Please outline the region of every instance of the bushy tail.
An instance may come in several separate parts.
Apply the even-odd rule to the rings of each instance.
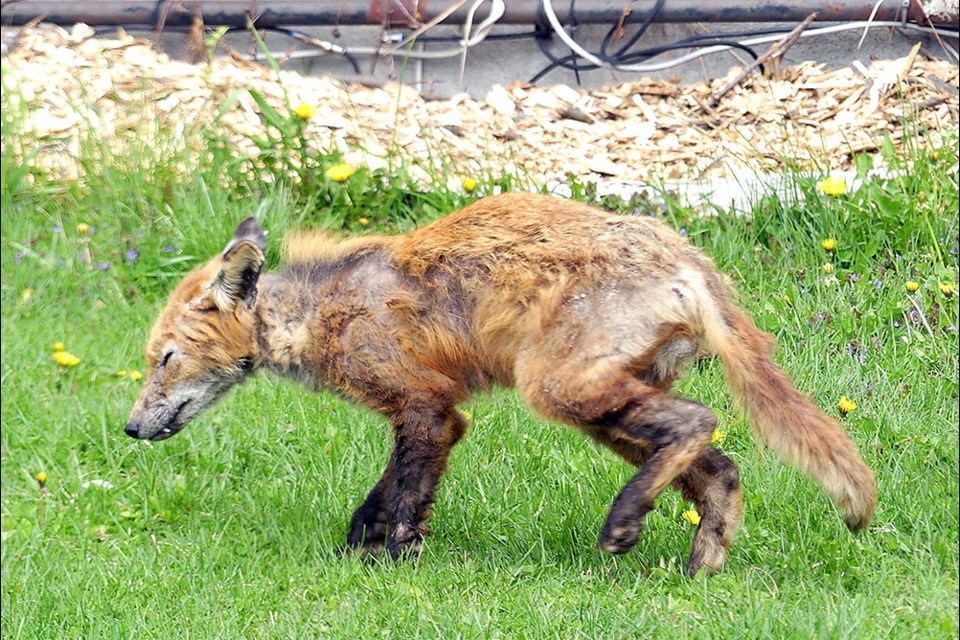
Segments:
[[[745,407],[757,434],[785,460],[799,468],[820,485],[844,514],[847,526],[854,531],[865,529],[872,519],[876,502],[876,491],[873,473],[862,460],[856,447],[840,424],[814,406],[807,396],[797,390],[771,357],[775,342],[772,337],[758,329],[746,314],[725,300],[711,298],[701,307],[706,342],[722,360],[726,377],[734,395]]]

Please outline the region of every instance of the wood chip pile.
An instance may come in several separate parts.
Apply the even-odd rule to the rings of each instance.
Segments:
[[[304,102],[318,108],[307,129],[320,148],[339,149],[350,164],[382,167],[389,155],[400,154],[429,172],[432,163],[443,164],[456,175],[494,175],[519,168],[537,183],[563,181],[570,172],[588,180],[606,177],[631,180],[722,178],[748,173],[776,171],[784,160],[815,160],[837,170],[852,168],[852,154],[881,150],[886,135],[898,147],[907,131],[918,130],[922,144],[939,147],[943,133],[958,126],[958,66],[919,55],[834,70],[810,62],[786,69],[776,81],[755,73],[709,108],[708,103],[739,71],[708,83],[685,86],[663,81],[639,80],[588,92],[565,86],[542,87],[519,84],[493,88],[483,100],[461,95],[445,101],[424,100],[414,89],[399,85],[372,87],[286,72],[279,77],[268,68],[234,56],[198,65],[172,60],[150,42],[119,32],[115,38],[95,37],[91,28],[77,24],[70,32],[47,24],[22,30],[3,60],[3,90],[10,106],[27,108],[26,129],[40,145],[35,161],[67,178],[75,175],[82,140],[91,137],[118,147],[133,140],[199,140],[198,125],[208,124],[236,90],[254,89],[285,114],[284,89],[293,108]],[[251,96],[242,91],[221,120],[238,150],[255,154],[249,135],[263,135],[264,120]]]

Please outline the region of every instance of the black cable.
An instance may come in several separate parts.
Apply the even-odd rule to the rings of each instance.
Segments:
[[[600,52],[593,54],[598,58],[613,67],[639,63],[673,50],[720,46],[742,50],[755,60],[759,58],[757,52],[749,46],[730,39],[785,33],[780,29],[767,29],[736,32],[698,34],[673,43],[630,52],[645,34],[663,5],[665,0],[659,0],[645,17],[637,31],[618,49],[611,54],[607,51],[620,23],[611,26],[602,43]],[[566,56],[560,57],[551,52],[545,41],[553,37],[553,30],[543,15],[543,3],[538,6],[538,16],[534,36],[541,52],[550,62],[529,81],[534,84],[558,67],[575,72],[579,83],[579,72],[598,69],[601,65],[577,62],[580,57],[574,52]],[[575,20],[575,0],[571,0],[571,20]],[[760,69],[761,73],[766,71],[761,64]]]
[[[759,58],[757,52],[748,46],[735,41],[725,41],[719,40],[701,44],[680,44],[676,43],[653,48],[627,56],[623,59],[623,63],[632,63],[641,62],[671,50],[695,48],[707,46],[725,46],[743,50],[755,60]],[[557,58],[551,54],[546,55],[552,61],[533,77],[529,82],[534,85],[543,77],[555,69],[561,67],[570,70],[576,69],[583,71],[600,69],[600,67],[592,63],[576,65],[570,63],[577,58],[573,55],[562,58]],[[765,71],[762,64],[760,68],[761,74]]]
[[[351,54],[343,47],[339,45],[332,45],[332,43],[327,43],[340,49],[340,51],[331,51],[318,46],[311,43],[310,40],[320,41],[320,39],[300,32],[294,29],[279,27],[268,27],[267,30],[278,31],[297,41],[322,50],[334,55],[340,55],[350,63],[355,73],[359,75],[361,73],[359,65],[355,57]]]
[[[570,26],[571,24],[570,37],[573,38],[578,26],[578,22],[576,16],[575,0],[570,0],[569,12]],[[574,72],[575,78],[578,86],[582,85],[579,70],[575,69]],[[576,52],[571,49],[571,55],[576,56]]]
[[[619,21],[608,31],[601,44],[600,55],[603,59],[611,58],[615,59],[620,57],[637,43],[650,27],[654,19],[663,6],[665,0],[657,0],[656,4],[650,12],[646,15],[642,24],[626,44],[625,44],[612,55],[607,53],[607,48],[615,34],[620,23]]]

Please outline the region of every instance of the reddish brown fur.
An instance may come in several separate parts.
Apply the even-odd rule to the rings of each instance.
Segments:
[[[317,386],[334,387],[391,419],[396,446],[381,480],[354,515],[347,544],[373,553],[385,545],[393,556],[418,548],[437,482],[445,470],[449,452],[468,428],[456,406],[474,391],[495,384],[517,387],[523,398],[542,415],[580,428],[639,468],[613,504],[600,538],[603,549],[625,552],[637,542],[645,514],[664,487],[673,484],[698,505],[701,517],[687,571],[722,569],[742,510],[737,465],[709,445],[717,418],[707,407],[670,395],[671,383],[702,348],[721,357],[734,394],[745,404],[761,438],[825,487],[855,531],[869,524],[875,503],[873,476],[838,423],[815,408],[788,380],[771,359],[772,340],[729,301],[726,283],[706,258],[664,225],[652,219],[615,216],[576,202],[528,194],[504,194],[477,202],[411,234],[343,239],[309,231],[287,237],[285,270],[259,278],[265,238],[253,220],[243,223],[225,253],[183,280],[156,325],[146,348],[152,374],[126,429],[132,435],[157,439],[170,436],[248,372],[261,366]]]

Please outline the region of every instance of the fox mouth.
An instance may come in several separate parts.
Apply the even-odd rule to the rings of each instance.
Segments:
[[[177,433],[185,426],[186,422],[179,419],[185,407],[190,404],[192,400],[188,399],[178,405],[168,424],[170,425],[163,428],[155,434],[148,438],[152,441],[160,441],[171,437]]]

